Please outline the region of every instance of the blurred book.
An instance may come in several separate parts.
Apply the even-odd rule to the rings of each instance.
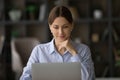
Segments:
[[[2,52],[4,41],[4,36],[0,36],[0,54],[1,56]]]
[[[47,8],[46,4],[42,4],[39,9],[40,9],[39,12],[39,20],[42,21],[45,19],[46,9]]]

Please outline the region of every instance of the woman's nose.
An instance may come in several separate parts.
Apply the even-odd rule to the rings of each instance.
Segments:
[[[59,29],[59,34],[63,34],[63,29]]]

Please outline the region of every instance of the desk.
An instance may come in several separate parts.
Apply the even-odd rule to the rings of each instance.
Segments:
[[[120,78],[96,78],[96,80],[120,80]]]

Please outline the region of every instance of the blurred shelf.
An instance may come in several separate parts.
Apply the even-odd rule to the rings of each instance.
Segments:
[[[113,18],[112,21],[116,22],[120,21],[120,18]]]
[[[89,18],[85,19],[79,19],[74,22],[79,23],[85,23],[98,22],[107,22],[109,20],[107,19],[96,19]]]
[[[47,23],[47,21],[43,21],[42,23],[42,21],[34,20],[23,20],[21,21],[0,21],[0,24],[5,25],[20,24],[25,24],[23,25],[32,24],[43,24]]]
[[[9,24],[26,24],[24,25],[29,24],[43,24],[47,23],[47,19],[46,21],[32,20],[22,20],[20,21],[0,21],[0,24],[8,25]],[[86,19],[79,19],[75,20],[75,23],[79,24],[80,23],[88,23],[101,22],[108,22],[110,20],[108,18],[100,19],[84,18]],[[111,20],[114,22],[116,22],[120,21],[120,18],[112,18]]]
[[[88,18],[84,19],[78,19],[74,21],[79,24],[80,23],[88,23],[101,22],[109,22],[109,19],[107,18],[101,19],[97,19]],[[120,21],[120,18],[113,18],[110,20],[116,22]]]

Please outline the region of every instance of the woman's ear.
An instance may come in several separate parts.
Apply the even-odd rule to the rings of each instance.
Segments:
[[[49,23],[49,28],[51,33],[52,33],[51,26]]]
[[[49,26],[50,29],[50,24],[48,24]]]

